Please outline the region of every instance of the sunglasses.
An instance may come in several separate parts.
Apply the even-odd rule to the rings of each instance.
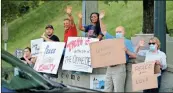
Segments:
[[[157,43],[148,43],[150,46],[151,44],[154,45]]]

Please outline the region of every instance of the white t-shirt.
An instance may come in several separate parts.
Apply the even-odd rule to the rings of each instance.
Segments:
[[[163,52],[159,50],[158,51],[157,53],[153,53],[148,50],[140,50],[138,53],[138,55],[143,56],[145,56],[145,62],[147,62],[159,60],[162,66],[161,70],[162,69],[163,70],[167,68],[166,58],[166,54]],[[162,74],[160,73],[157,75],[159,76]]]

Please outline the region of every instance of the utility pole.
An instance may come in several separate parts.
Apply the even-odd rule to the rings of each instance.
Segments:
[[[158,37],[161,43],[161,51],[162,51],[166,53],[166,0],[155,0],[154,3],[154,36]]]
[[[4,44],[4,48],[7,52],[7,47],[8,35],[8,28],[7,23],[4,19],[5,23],[3,29],[3,38]]]
[[[82,12],[83,16],[82,23],[84,25],[89,25],[91,23],[90,18],[90,14],[93,12],[98,12],[98,1],[97,1],[83,0],[82,3]],[[84,35],[86,33],[83,32],[82,34]]]

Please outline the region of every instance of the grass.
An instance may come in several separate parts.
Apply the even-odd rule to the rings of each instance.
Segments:
[[[64,9],[67,5],[71,5],[73,8],[73,14],[75,21],[76,25],[77,23],[77,12],[82,11],[82,2],[80,1],[47,1],[43,4],[42,4],[36,9],[30,12],[22,17],[15,20],[8,24],[9,33],[8,50],[10,53],[14,53],[14,51],[18,48],[25,48],[26,46],[30,46],[30,40],[40,38],[41,34],[45,31],[45,27],[48,23],[53,25],[55,29],[54,33],[59,37],[62,42],[63,40],[64,35],[63,23],[63,19],[66,18],[65,14]],[[103,1],[99,1],[99,10],[104,10],[106,11],[106,15],[103,21],[107,26],[107,30],[113,35],[115,34],[114,31],[115,27],[119,26],[120,25],[124,26],[126,29],[126,37],[130,38],[133,35],[142,31],[142,22],[143,18],[142,1],[128,1],[126,5],[124,1],[115,2],[111,2],[110,5],[104,4],[104,2]],[[166,10],[167,10],[166,14],[167,18],[166,17],[167,24],[169,29],[173,29],[173,16],[172,18],[173,12],[173,2],[171,1],[166,1],[167,5]],[[82,32],[78,30],[79,35]],[[3,42],[1,46],[3,47]]]

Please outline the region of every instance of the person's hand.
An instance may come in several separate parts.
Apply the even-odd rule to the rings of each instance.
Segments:
[[[71,15],[72,9],[72,7],[71,6],[67,6],[67,8],[65,10],[68,15]]]
[[[44,39],[46,37],[45,34],[45,32],[40,36]]]
[[[100,19],[104,18],[105,14],[105,11],[103,9],[100,13],[99,19],[100,17]]]
[[[106,27],[107,26],[103,24],[102,26],[101,24],[101,32],[105,35],[107,31]]]
[[[125,47],[124,46],[124,51],[127,52],[129,50]]]
[[[145,41],[144,40],[140,40],[138,44],[139,47],[143,47],[145,43]]]
[[[80,11],[78,14],[78,18],[82,19],[80,18],[82,18],[82,13]]]
[[[160,65],[161,69],[162,67],[162,66],[159,60],[156,60],[155,63],[156,65]]]

